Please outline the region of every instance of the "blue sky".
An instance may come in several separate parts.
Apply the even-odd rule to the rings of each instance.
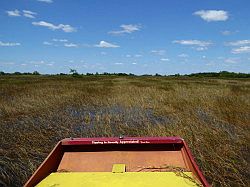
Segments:
[[[1,0],[0,5],[0,71],[11,72],[32,72],[36,70],[42,73],[68,73],[70,68],[76,69],[79,73],[94,72],[122,72],[140,74],[173,74],[178,73],[183,74],[197,72],[220,71],[225,70],[229,71],[250,73],[250,0],[177,0],[173,1],[163,0],[62,0]]]

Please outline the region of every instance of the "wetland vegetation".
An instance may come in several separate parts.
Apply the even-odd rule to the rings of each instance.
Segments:
[[[107,76],[103,75],[75,77],[70,76],[12,75],[1,75],[0,80],[0,137],[1,141],[0,150],[0,186],[20,186],[25,182],[46,157],[58,140],[68,137],[109,137],[122,135],[127,136],[179,136],[185,139],[192,151],[197,163],[212,186],[249,186],[250,172],[249,174],[250,151],[249,147],[250,137],[250,79],[214,78],[144,76]]]

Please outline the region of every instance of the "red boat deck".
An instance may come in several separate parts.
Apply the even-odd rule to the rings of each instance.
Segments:
[[[182,151],[108,151],[106,152],[68,152],[64,154],[57,171],[63,171],[86,172],[111,172],[113,164],[121,163],[126,165],[126,171],[130,172],[139,170],[143,168],[147,168],[152,167],[159,168],[165,165],[179,167],[187,169],[185,170],[190,170],[188,165],[183,158]]]
[[[59,142],[47,158],[27,182],[25,185],[27,187],[34,186],[37,184],[53,172],[60,172],[64,171],[73,172],[111,172],[114,164],[125,164],[126,168],[126,172],[136,172],[144,170],[143,172],[154,171],[149,169],[157,169],[157,171],[167,171],[165,166],[176,167],[181,168],[185,171],[191,171],[194,177],[198,180],[205,186],[209,186],[209,185],[193,159],[191,153],[184,140],[178,137],[126,137],[124,138],[83,138],[65,139]]]

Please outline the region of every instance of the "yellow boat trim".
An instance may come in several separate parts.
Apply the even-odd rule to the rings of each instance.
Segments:
[[[123,173],[101,172],[67,172],[63,173],[52,173],[39,183],[37,187],[80,187],[165,187],[169,186],[174,187],[186,187],[197,186],[198,182],[197,184],[194,179],[191,172],[183,172],[179,173],[169,172],[127,172]]]
[[[126,168],[125,164],[113,164],[112,173],[124,173]]]

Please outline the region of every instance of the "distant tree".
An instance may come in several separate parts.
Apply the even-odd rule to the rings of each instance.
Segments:
[[[95,75],[93,73],[86,73],[87,76]]]
[[[70,74],[78,74],[77,70],[73,69],[70,69]]]
[[[77,72],[78,71],[74,69],[70,69],[70,75],[71,73],[73,77],[81,77],[81,75]]]
[[[225,71],[221,71],[218,73],[223,74],[229,74],[231,72]]]
[[[155,76],[162,76],[160,74],[156,73]]]
[[[22,73],[20,72],[15,72],[12,74],[17,75],[22,75]]]
[[[249,78],[250,76],[250,74],[248,73],[239,73],[224,71],[220,71],[219,73],[215,72],[209,72],[197,73],[193,73],[188,75],[184,75],[190,77],[195,77],[200,78],[205,77],[218,78],[216,77],[223,78]]]
[[[117,73],[118,76],[129,76],[125,73]]]
[[[35,71],[31,74],[35,75],[39,75],[41,74],[37,71]]]
[[[178,73],[173,76],[177,77],[180,77],[181,75]]]
[[[0,70],[0,75],[5,75],[5,72],[1,71]]]

